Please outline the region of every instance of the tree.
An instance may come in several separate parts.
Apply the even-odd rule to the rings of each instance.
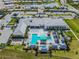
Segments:
[[[6,48],[4,47],[7,46],[3,43],[0,44],[0,49]]]

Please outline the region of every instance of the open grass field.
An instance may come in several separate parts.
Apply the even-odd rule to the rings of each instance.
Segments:
[[[71,20],[66,19],[65,21],[71,28],[77,36],[79,39],[79,19],[69,19]]]

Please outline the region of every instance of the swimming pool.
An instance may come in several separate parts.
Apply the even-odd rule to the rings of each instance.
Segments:
[[[32,37],[31,44],[36,44],[38,39],[39,39],[37,36],[37,34],[32,34]]]
[[[39,36],[36,34],[32,34],[32,37],[31,44],[35,45],[36,43],[37,45],[37,41],[40,40],[48,40],[48,37],[45,36],[45,34],[43,34]]]
[[[46,34],[42,34],[40,35],[36,34],[32,34],[32,37],[30,42],[28,43],[30,43],[30,47],[35,48],[37,44],[38,40],[40,40],[40,43],[39,50],[43,51],[47,51],[49,48],[47,44],[46,45],[46,41],[47,43],[51,43],[53,47],[53,49],[57,49],[62,48],[62,49],[66,49],[66,47],[67,46],[63,45],[58,46],[60,45],[55,42],[56,38],[55,37],[54,38],[55,34],[51,34],[50,36],[46,36]],[[45,44],[44,45],[44,43],[45,43]],[[59,48],[58,48],[58,47],[59,47]]]
[[[42,49],[46,49],[46,46],[41,46]]]

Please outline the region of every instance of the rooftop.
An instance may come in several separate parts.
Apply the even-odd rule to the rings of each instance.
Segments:
[[[21,22],[20,22],[17,27],[13,33],[13,35],[20,35],[24,36],[26,28],[27,27],[25,23]]]
[[[64,19],[58,19],[46,18],[26,18],[22,21],[24,21],[26,25],[31,26],[63,26],[68,27],[67,24],[62,20]],[[21,18],[21,20],[22,20],[22,19]]]
[[[7,43],[7,42],[9,38],[12,33],[12,30],[8,29],[10,28],[5,28],[2,32],[1,36],[0,37],[0,44],[3,43]]]

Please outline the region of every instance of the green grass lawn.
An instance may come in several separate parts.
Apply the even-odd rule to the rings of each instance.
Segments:
[[[61,0],[54,0],[61,6],[62,5],[60,1]]]
[[[8,46],[4,49],[10,49],[17,50],[21,50],[22,51],[23,50],[23,46],[21,45],[18,45],[14,46]]]
[[[71,28],[75,33],[79,39],[79,19],[69,19],[71,20],[66,19],[65,21]]]
[[[11,21],[7,24],[10,25],[14,25],[16,23],[16,19],[15,18],[11,18]]]
[[[40,1],[42,2],[16,2],[13,4],[44,4],[53,3],[51,2],[46,2]]]
[[[70,14],[50,14],[53,16],[62,16],[60,17],[65,16],[73,16]]]
[[[74,3],[73,0],[67,0],[67,3]]]

